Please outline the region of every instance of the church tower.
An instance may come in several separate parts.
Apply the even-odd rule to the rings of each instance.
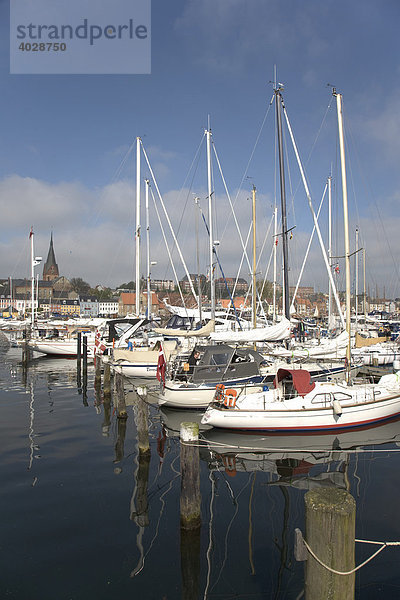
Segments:
[[[43,269],[43,281],[52,281],[59,277],[59,273],[58,266],[56,262],[53,244],[53,238],[51,233],[50,246],[46,262]]]

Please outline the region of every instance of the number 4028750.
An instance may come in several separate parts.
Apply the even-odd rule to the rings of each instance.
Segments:
[[[36,43],[22,42],[19,46],[19,50],[22,51],[43,52],[56,51],[65,51],[67,48],[66,43],[58,43],[46,42]]]

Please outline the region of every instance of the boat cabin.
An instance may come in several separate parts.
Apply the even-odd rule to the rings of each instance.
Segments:
[[[214,344],[205,346],[196,345],[191,354],[185,363],[181,364],[176,376],[177,379],[189,381],[195,384],[206,382],[217,382],[235,379],[247,378],[260,375],[260,365],[265,362],[263,356],[257,352],[251,349],[235,348],[225,344],[218,345]]]

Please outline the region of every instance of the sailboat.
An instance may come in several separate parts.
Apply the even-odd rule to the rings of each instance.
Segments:
[[[203,424],[232,429],[291,432],[337,430],[376,424],[391,419],[400,414],[400,371],[394,374],[384,375],[377,384],[349,383],[349,376],[344,383],[322,382],[312,382],[310,374],[306,369],[295,370],[280,368],[275,376],[273,388],[254,394],[238,394],[233,390],[218,389],[212,404],[208,408],[202,420]],[[347,364],[350,369],[350,259],[348,227],[347,193],[342,112],[342,96],[334,91],[337,102],[342,178],[346,271],[346,321],[348,338],[347,355]]]

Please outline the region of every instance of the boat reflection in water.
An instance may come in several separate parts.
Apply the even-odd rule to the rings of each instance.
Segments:
[[[314,486],[334,486],[344,487],[345,485],[338,473],[344,473],[344,466],[347,462],[350,454],[369,448],[386,444],[400,444],[400,418],[384,425],[338,433],[291,435],[270,435],[266,436],[218,430],[214,428],[203,433],[204,444],[201,448],[202,459],[207,460],[211,469],[224,469],[227,474],[232,476],[238,472],[265,471],[278,475],[281,483],[286,483],[304,489],[309,489]],[[310,475],[311,468],[318,465],[326,466],[330,469],[328,473],[320,473],[315,477]],[[335,474],[329,466],[333,462],[342,463]]]
[[[159,410],[162,422],[166,430],[169,437],[179,437],[181,423],[186,423],[190,422],[199,424],[199,432],[203,433],[212,429],[212,427],[206,424],[202,425],[201,420],[205,412],[201,410],[191,410],[189,409],[181,410],[173,408],[164,407],[160,407]]]

